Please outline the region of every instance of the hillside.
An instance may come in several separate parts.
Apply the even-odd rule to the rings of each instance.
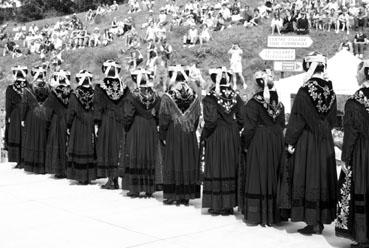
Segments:
[[[174,63],[187,64],[197,62],[200,64],[200,68],[204,68],[204,75],[209,67],[225,65],[229,65],[227,52],[234,41],[239,43],[244,52],[243,62],[244,68],[244,75],[247,81],[250,86],[248,92],[252,91],[253,80],[252,80],[255,70],[262,68],[266,65],[272,67],[272,62],[265,62],[260,59],[258,55],[261,50],[266,47],[267,36],[270,32],[270,20],[263,20],[263,24],[258,27],[247,29],[242,26],[235,26],[221,32],[213,33],[214,40],[207,44],[190,48],[182,48],[182,36],[187,30],[183,28],[176,28],[168,34],[168,42],[174,47]],[[117,57],[124,65],[124,60],[127,54],[122,54],[118,51],[122,48],[123,39],[116,39],[113,43],[107,47],[79,49],[71,51],[67,51],[62,55],[65,61],[63,67],[71,71],[73,75],[81,69],[89,69],[94,75],[94,80],[101,80],[103,76],[101,72],[101,62],[110,57]],[[313,30],[310,35],[315,42],[310,49],[296,49],[297,58],[300,59],[308,52],[314,50],[319,51],[330,57],[336,52],[340,42],[346,35],[342,33],[338,34],[331,32],[317,32]],[[10,57],[0,57],[0,73],[5,76],[0,81],[0,92],[5,92],[5,89],[11,80],[10,68],[15,65],[20,64],[24,64],[30,67],[38,63],[39,57],[34,55],[13,59]],[[118,11],[109,16],[103,17],[102,23],[98,25],[89,25],[87,29],[91,31],[97,26],[102,30],[109,27],[114,16],[121,20],[128,16],[128,5],[121,5]],[[131,14],[136,24],[136,28],[142,36],[141,24],[145,22],[149,12],[141,12],[136,14]],[[27,27],[33,23],[39,25],[52,24],[56,22],[58,17],[26,23]],[[159,8],[165,4],[165,0],[156,0],[155,13],[157,13]],[[254,0],[249,0],[250,7],[255,7],[260,5],[260,1]],[[81,20],[85,23],[85,13],[77,14]],[[129,77],[128,72],[123,70],[124,77]],[[0,107],[4,104],[3,96],[0,101]]]

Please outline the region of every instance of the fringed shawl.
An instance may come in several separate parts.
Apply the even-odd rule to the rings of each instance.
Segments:
[[[196,97],[187,110],[183,113],[182,112],[178,107],[173,98],[167,93],[166,93],[162,96],[160,110],[160,115],[162,114],[170,116],[173,121],[175,125],[180,125],[181,129],[186,132],[191,132],[195,131],[194,129],[195,123],[198,119],[201,113],[201,111],[200,102],[198,97]]]

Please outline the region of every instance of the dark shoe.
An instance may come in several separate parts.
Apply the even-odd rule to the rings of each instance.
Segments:
[[[148,192],[145,193],[145,198],[151,198],[153,194],[154,193]]]
[[[138,198],[139,197],[139,193],[128,192],[127,195],[129,197],[134,198]]]
[[[166,205],[172,205],[176,202],[175,201],[170,199],[167,199],[163,201],[163,204]]]
[[[113,179],[114,189],[119,189],[119,184],[118,177],[117,177]]]
[[[189,206],[189,200],[183,199],[181,201],[180,199],[180,204],[184,205],[185,206]]]
[[[208,211],[209,214],[214,215],[220,215],[220,211],[212,209],[213,208],[209,208]]]
[[[369,243],[357,243],[355,244],[351,244],[351,248],[369,248]]]
[[[101,186],[102,189],[108,189],[109,190],[114,189],[114,187],[113,180],[112,180],[109,178],[106,184]]]
[[[220,214],[223,216],[233,215],[234,214],[233,209],[224,209],[220,211]]]
[[[305,235],[322,234],[322,232],[324,228],[325,227],[321,224],[319,224],[314,226],[312,225],[307,225],[305,228],[301,229],[298,230],[299,233]]]
[[[67,177],[64,175],[55,175],[54,177],[57,179],[63,179]]]
[[[16,163],[18,164],[13,168],[18,169],[22,169],[22,165],[20,163]]]

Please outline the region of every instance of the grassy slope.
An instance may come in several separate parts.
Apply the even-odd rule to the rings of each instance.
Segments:
[[[185,31],[183,28],[178,28],[169,34],[168,39],[169,43],[172,44],[175,51],[174,56],[174,63],[187,64],[193,62],[200,62],[200,68],[206,68],[230,64],[229,63],[227,52],[233,42],[239,42],[241,47],[244,51],[243,63],[244,67],[244,74],[249,86],[248,95],[250,95],[254,86],[252,78],[255,70],[263,68],[265,65],[272,66],[272,62],[265,62],[260,59],[258,55],[261,50],[266,47],[267,40],[267,36],[270,32],[269,24],[270,20],[265,20],[261,26],[254,28],[246,29],[242,26],[235,26],[222,32],[214,33],[214,40],[202,47],[198,46],[190,49],[186,48],[182,48],[182,36]],[[89,69],[94,75],[95,80],[101,80],[103,76],[101,72],[101,58],[106,56],[103,54],[111,54],[118,57],[122,62],[127,55],[120,54],[119,50],[122,46],[123,41],[118,39],[109,46],[102,48],[89,48],[65,52],[63,57],[65,61],[64,67],[72,72],[72,76],[81,69]],[[308,49],[296,49],[297,58],[301,59],[303,55],[312,50],[319,51],[329,56],[334,55],[337,50],[339,43],[343,38],[343,34],[338,35],[333,32],[329,33],[325,32],[314,32],[310,33],[314,43],[312,47]],[[11,66],[19,64],[24,64],[30,67],[38,63],[39,57],[35,55],[24,57],[12,60],[9,56],[0,58],[0,73],[4,73],[7,76],[0,80],[0,93],[4,94],[6,87],[11,80],[11,76],[9,72]],[[114,16],[120,19],[127,17],[127,6],[120,6],[119,11],[110,16],[104,17],[100,25],[91,25],[87,28],[91,30],[96,27],[101,29],[108,28]],[[147,11],[132,15],[135,21],[137,30],[141,32],[140,27],[148,15]],[[57,17],[33,22],[39,25],[54,24],[58,19]],[[156,11],[165,3],[165,0],[157,0]],[[247,2],[253,7],[257,6],[260,1],[254,0]],[[0,97],[0,106],[4,106],[4,97]],[[78,16],[84,21],[85,14],[82,13]],[[123,71],[124,77],[129,77],[128,72]]]

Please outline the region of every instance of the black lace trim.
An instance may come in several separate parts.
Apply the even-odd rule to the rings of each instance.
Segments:
[[[269,116],[273,118],[274,121],[282,112],[283,110],[283,104],[274,100],[271,100],[271,103],[267,103],[262,94],[264,93],[258,93],[254,95],[253,99],[260,103],[264,108]]]
[[[44,85],[46,86],[42,87],[33,86],[33,92],[35,96],[37,101],[40,103],[46,102],[45,101],[48,97],[50,91],[49,90],[48,86]]]
[[[91,87],[84,87],[80,86],[75,89],[74,93],[76,97],[82,106],[85,110],[89,110],[91,109],[93,105],[94,89]]]
[[[124,94],[124,89],[126,88],[122,86],[120,79],[106,78],[102,81],[104,82],[100,84],[100,86],[106,93],[109,98],[115,101],[119,100]]]
[[[336,99],[336,96],[332,88],[331,83],[317,78],[312,78],[312,79],[305,83],[302,88],[308,93],[316,109],[320,114],[324,114],[330,111],[331,108]]]

